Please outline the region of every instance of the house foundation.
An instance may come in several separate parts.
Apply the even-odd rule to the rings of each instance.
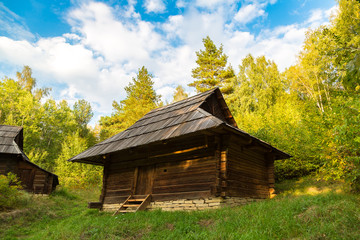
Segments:
[[[258,199],[247,197],[228,197],[224,198],[220,197],[208,197],[210,198],[195,199],[189,200],[191,199],[183,199],[164,201],[155,201],[150,203],[146,210],[151,211],[157,210],[168,211],[187,211],[198,210],[217,209],[222,207],[233,206],[238,206],[245,205],[252,202],[264,200],[262,199]],[[102,209],[103,211],[112,212],[117,210],[122,204],[104,204]]]

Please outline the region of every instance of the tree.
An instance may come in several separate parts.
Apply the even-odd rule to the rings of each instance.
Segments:
[[[175,90],[173,97],[173,101],[171,102],[175,102],[188,98],[188,94],[186,93],[184,88],[180,85],[178,85]]]
[[[87,136],[89,132],[89,127],[88,129],[87,125],[90,121],[92,119],[93,115],[92,109],[90,103],[83,99],[81,100],[76,101],[73,107],[73,111],[76,123],[81,128],[80,135],[83,137]]]
[[[66,137],[61,145],[61,151],[56,161],[55,173],[59,176],[61,184],[70,187],[87,187],[99,184],[101,184],[102,174],[102,167],[81,163],[76,163],[68,162],[67,160],[76,155],[82,152],[87,148],[87,144],[85,139],[81,137],[78,132],[74,132]]]
[[[338,74],[334,66],[334,61],[335,59],[333,55],[328,55],[329,50],[333,48],[332,43],[323,34],[323,27],[306,32],[306,37],[302,51],[300,53],[298,60],[298,64],[289,68],[285,73],[285,75],[290,84],[290,90],[297,93],[302,98],[306,98],[312,101],[317,106],[319,113],[323,114],[331,102],[331,91],[332,91],[339,87],[334,80]]]
[[[28,66],[24,66],[22,72],[17,72],[16,75],[18,82],[23,89],[32,93],[35,97],[35,98],[40,100],[43,97],[48,95],[51,89],[49,88],[45,88],[35,89],[36,84],[36,80],[32,75],[32,71],[30,67]]]
[[[349,91],[355,91],[360,88],[360,1],[356,0],[339,0],[339,5],[338,14],[333,17],[329,26],[323,28],[323,35],[329,40],[333,47],[327,52],[327,56],[334,56],[335,58],[334,65],[339,73],[339,79],[345,89]]]
[[[275,104],[278,98],[285,93],[286,86],[282,81],[276,64],[272,61],[268,60],[263,56],[255,58],[250,54],[242,60],[242,63],[239,67],[240,71],[238,75],[234,93],[230,95],[228,99],[235,115],[241,115],[247,112],[253,112],[262,113],[267,109]]]
[[[109,117],[102,117],[100,120],[101,129],[100,138],[104,139],[122,131],[129,127],[151,110],[159,106],[159,102],[161,96],[156,94],[155,90],[153,88],[154,83],[152,80],[152,76],[144,66],[139,69],[137,76],[133,79],[125,89],[127,97],[119,103],[115,101],[113,103],[114,113]]]
[[[16,74],[18,81],[18,82],[23,88],[24,89],[30,92],[31,92],[36,85],[36,79],[32,77],[32,71],[30,67],[25,65],[21,73],[19,72],[16,73]]]
[[[196,52],[197,58],[196,62],[199,66],[192,70],[192,78],[198,79],[188,85],[196,88],[197,92],[204,92],[214,87],[219,86],[224,94],[232,93],[232,86],[231,81],[234,79],[235,75],[233,68],[230,66],[226,67],[227,63],[227,56],[223,52],[223,48],[222,44],[218,49],[208,35],[207,37],[203,39],[205,50],[201,50]]]

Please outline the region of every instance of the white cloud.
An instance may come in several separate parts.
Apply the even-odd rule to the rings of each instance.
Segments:
[[[173,99],[173,95],[175,91],[175,88],[174,87],[166,86],[164,87],[163,87],[157,90],[157,94],[160,94],[161,95],[161,99],[163,103],[171,103],[172,99]]]
[[[166,9],[166,7],[163,1],[159,0],[146,0],[144,4],[144,6],[146,10],[147,13],[153,12],[156,13],[161,13],[165,11]]]
[[[335,6],[327,10],[317,9],[312,10],[309,18],[306,23],[310,25],[308,26],[311,28],[315,28],[321,25],[327,24],[329,23],[329,19],[333,13],[334,15],[338,10],[338,6]]]
[[[122,62],[135,60],[139,62],[143,62],[150,58],[152,52],[159,50],[166,45],[162,40],[160,35],[154,31],[154,27],[151,23],[139,20],[123,22],[115,18],[111,8],[102,3],[93,3],[93,2],[73,11],[69,15],[69,21],[73,26],[74,30],[83,36],[83,44],[100,53],[104,56],[107,61],[118,61]]]
[[[187,3],[186,2],[182,0],[178,0],[176,3],[176,7],[181,8],[182,8],[186,7]]]
[[[237,22],[244,24],[248,23],[254,20],[255,18],[266,15],[265,11],[262,9],[264,6],[265,5],[254,4],[256,3],[252,4],[251,4],[241,7],[237,13],[236,14],[234,18]]]
[[[196,0],[196,6],[208,8],[213,8],[219,5],[228,4],[230,4],[236,2],[235,0]]]

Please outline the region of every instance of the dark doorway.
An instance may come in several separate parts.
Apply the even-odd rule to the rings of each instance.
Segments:
[[[33,190],[32,188],[33,182],[31,176],[32,169],[19,169],[20,180],[23,187],[28,190]]]
[[[151,166],[144,166],[138,167],[137,181],[135,191],[135,195],[144,195],[151,194],[152,192],[153,182],[155,166],[153,165],[149,165]]]

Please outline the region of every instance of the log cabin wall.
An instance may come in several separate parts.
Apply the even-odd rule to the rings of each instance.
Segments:
[[[247,197],[256,199],[269,197],[269,177],[273,176],[273,160],[269,165],[266,158],[266,154],[258,149],[240,143],[243,141],[238,137],[232,136],[228,146],[226,159],[227,163],[226,170],[226,195],[233,197]]]
[[[17,158],[15,155],[5,154],[1,154],[0,152],[0,173],[1,175],[5,175],[9,172],[17,172]]]
[[[202,134],[147,146],[111,155],[106,158],[106,163],[104,169],[104,175],[102,195],[100,201],[106,204],[118,204],[124,201],[131,194],[147,193],[150,187],[153,201],[168,200],[186,198],[192,199],[211,196],[216,190],[217,159],[216,158],[214,137]],[[147,180],[149,186],[139,186],[142,171],[148,171],[151,176],[151,180]]]
[[[27,190],[33,192],[37,194],[49,194],[51,193],[53,189],[53,185],[54,177],[53,175],[39,168],[34,165],[24,161],[18,161],[18,169],[17,173],[20,179],[25,190]]]
[[[10,172],[16,174],[21,182],[22,188],[27,191],[32,192],[39,194],[49,194],[56,188],[53,185],[54,180],[54,176],[48,172],[44,171],[29,163],[21,160],[18,156],[14,155],[0,154],[0,174],[5,175]]]

